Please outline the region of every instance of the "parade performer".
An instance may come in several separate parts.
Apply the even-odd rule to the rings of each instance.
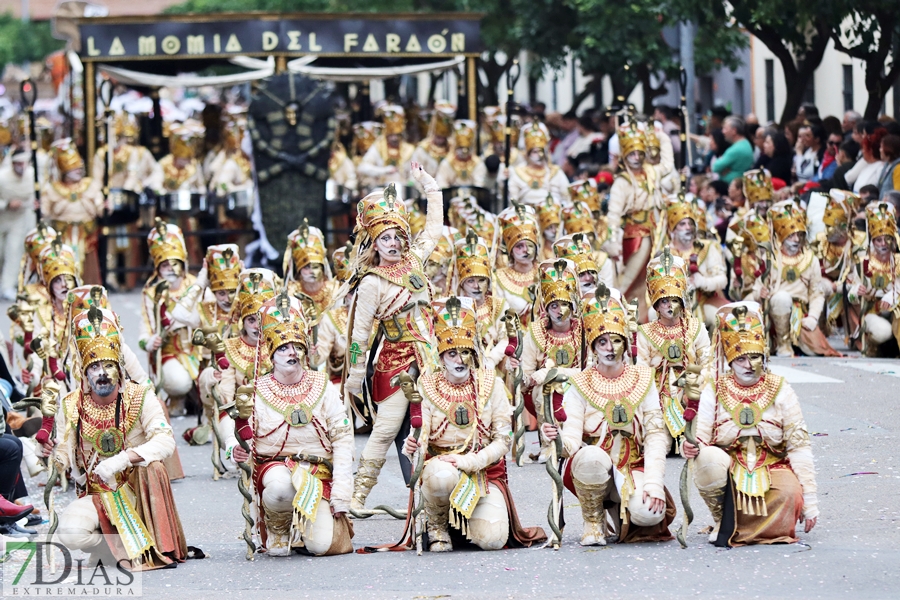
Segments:
[[[356,165],[348,154],[346,149],[337,137],[336,137],[332,144],[330,157],[328,163],[329,177],[335,184],[352,192],[356,192],[359,186],[356,171]]]
[[[474,301],[477,320],[479,324],[480,344],[485,360],[484,366],[490,365],[497,367],[503,359],[506,348],[506,331],[503,318],[508,306],[504,298],[493,293],[492,284],[492,266],[489,248],[486,242],[470,230],[464,240],[457,240],[455,250],[455,272],[457,280],[456,292],[459,297],[468,298]]]
[[[581,234],[582,238],[589,246],[596,269],[597,280],[595,284],[602,282],[612,289],[616,278],[615,265],[606,252],[600,249],[606,240],[606,230],[598,232],[595,224],[598,223],[590,206],[587,202],[579,200],[564,208],[561,214],[563,230],[566,236],[572,236]],[[579,267],[579,274],[584,273]],[[604,225],[601,219],[598,224]]]
[[[537,220],[533,208],[517,204],[502,211],[498,216],[498,221],[501,228],[501,237],[506,249],[509,265],[496,270],[495,275],[499,293],[503,295],[510,308],[518,314],[523,326],[529,324],[532,300],[529,295],[529,288],[539,281],[539,273],[537,256],[540,234]]]
[[[163,194],[185,190],[195,193],[202,193],[206,187],[202,167],[195,154],[195,141],[198,136],[203,135],[204,131],[200,124],[184,123],[171,126],[169,140],[169,154],[160,159],[159,165],[163,173],[163,178],[158,193]]]
[[[431,284],[435,296],[443,297],[450,293],[453,274],[454,245],[461,235],[455,228],[444,226],[441,238],[432,253],[426,261],[424,269],[425,274]],[[414,239],[421,228],[417,232],[413,226],[413,218],[410,214],[410,227]],[[424,227],[424,222],[420,227]]]
[[[806,243],[806,213],[791,201],[783,201],[773,205],[768,212],[770,224],[778,244],[770,273],[764,278],[757,279],[754,285],[752,296],[757,301],[767,299],[769,303],[769,315],[773,324],[776,356],[794,356],[792,345],[797,345],[807,355],[841,356],[830,345],[818,326],[819,318],[824,306],[824,297],[821,284],[821,267],[818,259]]]
[[[411,436],[406,439],[405,452],[411,457],[417,452],[425,452],[425,461],[421,476],[421,484],[430,552],[444,552],[454,550],[449,527],[457,530],[475,545],[484,550],[497,550],[507,546],[529,546],[547,539],[541,527],[522,529],[509,488],[504,457],[510,446],[512,413],[503,382],[490,367],[484,365],[478,342],[479,335],[473,301],[451,297],[435,303],[435,330],[442,369],[437,372],[419,377],[418,382],[422,413],[422,430],[419,439]]]
[[[622,158],[622,167],[611,186],[607,218],[611,236],[605,247],[612,258],[621,258],[625,269],[619,274],[618,287],[625,298],[638,298],[642,322],[647,314],[644,272],[658,238],[657,226],[658,218],[657,211],[663,207],[656,171],[645,165],[646,147],[646,137],[635,121],[630,120],[618,127],[618,139]]]
[[[447,102],[439,101],[435,103],[431,118],[428,135],[417,145],[410,160],[418,162],[426,172],[435,174],[436,179],[440,178],[439,169],[441,164],[451,153],[450,139],[454,132],[454,123],[455,107]],[[443,185],[439,183],[440,187],[449,187]]]
[[[892,338],[900,340],[900,320],[897,307],[900,299],[900,256],[897,252],[897,228],[896,213],[892,203],[871,203],[866,209],[866,216],[868,239],[868,252],[858,259],[858,264],[851,274],[851,283],[848,290],[848,298],[862,321],[854,337],[860,338],[860,344],[866,355],[877,356],[882,346]]]
[[[570,260],[574,263],[578,276],[580,292],[581,297],[592,296],[600,283],[610,288],[614,281],[614,267],[609,259],[604,262],[602,267],[598,267],[595,260],[596,252],[592,250],[588,237],[583,234],[578,233],[570,236],[564,236],[558,239],[553,247],[556,257]],[[603,257],[607,256],[601,251]]]
[[[314,304],[315,314],[311,314],[308,306],[304,308],[306,318],[316,325],[321,317],[331,306],[339,283],[332,279],[326,255],[324,236],[319,228],[309,226],[306,217],[300,227],[289,234],[282,266],[290,295],[300,294],[308,299],[303,301]]]
[[[114,145],[111,167],[109,171],[109,189],[123,189],[137,193],[141,193],[145,189],[156,191],[161,188],[163,177],[162,169],[148,149],[136,143],[139,133],[139,126],[134,116],[124,112],[116,115],[113,123]],[[106,165],[107,144],[97,149],[92,166],[93,181],[103,182]]]
[[[505,169],[509,180],[509,197],[519,202],[535,206],[544,201],[548,193],[560,199],[566,197],[569,183],[566,176],[558,166],[549,163],[548,149],[549,135],[545,125],[536,121],[522,127],[520,136],[525,142],[525,162],[517,167],[514,162],[512,167]]]
[[[694,203],[680,198],[666,203],[666,214],[670,253],[684,261],[690,292],[689,302],[684,308],[703,321],[708,328],[714,326],[716,310],[728,302],[724,294],[724,290],[727,284],[726,263],[719,243],[715,240],[703,239],[698,236],[700,228],[698,223],[704,210]]]
[[[283,292],[261,307],[260,354],[271,361],[272,372],[258,375],[252,385],[237,389],[236,399],[238,416],[231,431],[225,431],[228,452],[235,462],[252,461],[257,530],[263,551],[272,556],[289,556],[294,548],[312,556],[351,553],[352,528],[347,517],[352,487],[353,431],[338,389],[329,382],[326,374],[309,369],[308,354],[310,347],[309,328],[303,317],[299,301]],[[238,445],[236,435],[248,441],[253,451],[250,455]]]
[[[570,378],[557,418],[563,424],[543,423],[541,432],[551,441],[561,434],[566,461],[563,471],[565,486],[578,497],[585,522],[581,545],[606,545],[607,517],[604,513],[604,503],[611,503],[608,516],[613,519],[619,543],[672,540],[668,527],[675,515],[674,502],[664,486],[664,477],[667,436],[652,368],[632,364],[625,358],[628,348],[627,314],[618,292],[601,286],[595,298],[583,303],[585,343],[595,354],[595,365]],[[554,403],[559,393],[554,391]]]
[[[538,258],[542,261],[554,258],[553,246],[560,234],[561,225],[562,221],[561,216],[562,207],[558,200],[548,193],[544,201],[534,208],[537,214],[539,227],[542,234],[542,243]]]
[[[216,195],[224,196],[237,191],[250,190],[253,185],[253,168],[252,157],[245,153],[241,147],[245,136],[246,122],[244,116],[232,115],[228,119],[224,120],[222,130],[223,146],[213,159],[205,171],[205,175],[209,180],[209,190]]]
[[[839,318],[843,320],[845,335],[849,337],[858,324],[858,314],[846,308],[844,287],[855,268],[853,248],[865,243],[865,231],[855,231],[852,225],[856,195],[842,190],[830,189],[822,221],[826,229],[819,232],[810,244],[820,261],[822,272],[821,284],[825,298],[825,323],[829,330],[833,330]]]
[[[592,179],[577,180],[569,185],[569,190],[570,200],[573,204],[579,202],[583,202],[587,204],[595,220],[598,239],[601,244],[608,240],[609,234],[607,220],[602,210],[602,199],[597,187],[596,181]]]
[[[367,176],[359,171],[359,167],[364,157],[375,142],[382,135],[384,128],[383,124],[375,121],[365,121],[353,125],[353,138],[350,149],[350,156],[356,170],[356,175],[354,178],[358,183],[358,188],[361,192],[366,193],[378,185],[377,179],[372,176]]]
[[[733,267],[729,295],[734,298],[747,298],[751,296],[757,279],[765,275],[770,267],[772,259],[771,244],[771,234],[766,215],[760,215],[755,211],[750,211],[731,223],[726,237]]]
[[[711,379],[712,360],[709,337],[703,321],[690,314],[686,309],[689,301],[689,284],[688,267],[680,257],[672,255],[666,246],[661,255],[652,259],[647,268],[647,286],[651,304],[658,318],[638,327],[636,364],[647,366],[654,370],[654,376],[661,404],[662,415],[670,437],[669,448],[672,439],[676,439],[684,432],[686,424],[684,414],[687,404],[683,387],[678,382],[689,366],[700,367],[704,382]]]
[[[783,378],[768,372],[765,359],[766,339],[760,306],[754,302],[737,302],[721,307],[718,314],[719,343],[717,347],[717,363],[721,368],[714,387],[708,385],[700,395],[696,427],[697,445],[684,442],[683,455],[695,459],[694,482],[716,521],[708,541],[719,546],[733,546],[796,542],[795,527],[798,520],[804,522],[807,534],[816,525],[818,514],[815,473],[809,435],[796,393]],[[730,372],[723,371],[725,362],[730,366]]]
[[[36,226],[34,207],[34,173],[30,163],[30,154],[23,149],[14,147],[0,165],[0,241],[0,253],[0,297],[9,300],[14,300],[17,294],[17,277],[25,251],[25,235]]]
[[[678,193],[681,184],[678,171],[675,167],[673,149],[670,137],[663,131],[656,129],[653,123],[648,123],[645,132],[647,144],[646,162],[656,170],[661,192],[664,196],[670,196]]]
[[[199,311],[188,311],[185,307],[195,306],[208,282],[204,281],[197,283],[197,278],[186,272],[187,253],[181,229],[157,218],[155,227],[148,234],[149,251],[154,267],[154,273],[144,286],[142,293],[142,325],[139,346],[147,352],[152,375],[158,390],[165,392],[170,414],[179,415],[184,414],[185,397],[192,391],[199,374],[199,351],[192,347],[192,330],[200,325]]]
[[[401,185],[405,185],[409,181],[411,174],[408,166],[416,147],[405,141],[403,137],[406,129],[406,118],[403,108],[397,105],[386,105],[379,110],[384,125],[383,134],[379,135],[365,154],[356,171],[362,183],[366,177],[372,186],[383,187],[392,182],[397,182]]]
[[[454,123],[453,136],[453,153],[442,160],[436,175],[436,180],[441,188],[461,186],[468,186],[485,187],[487,175],[487,170],[482,159],[475,154],[475,138],[476,124],[469,120],[459,120]]]
[[[62,237],[63,242],[75,250],[79,272],[85,273],[89,281],[99,282],[99,264],[96,257],[97,229],[97,218],[102,214],[104,202],[100,187],[102,182],[85,176],[85,164],[71,138],[64,138],[53,143],[54,174],[44,186],[41,195],[41,213],[52,221],[53,227]],[[85,258],[90,255],[91,259],[86,262]]]
[[[325,370],[332,382],[339,385],[342,377],[347,346],[347,328],[349,316],[349,308],[352,302],[354,292],[342,285],[348,283],[352,273],[350,261],[352,256],[352,243],[347,246],[339,248],[332,255],[335,273],[335,280],[342,286],[338,289],[344,294],[336,294],[332,308],[327,311],[319,324],[315,355],[316,363],[312,365],[317,368],[322,364],[326,365]]]
[[[186,559],[188,551],[166,470],[161,461],[172,455],[176,445],[173,434],[151,385],[127,380],[121,368],[121,342],[117,316],[110,311],[94,307],[75,317],[72,326],[79,357],[77,367],[83,375],[81,388],[69,393],[63,401],[64,420],[60,423],[61,441],[52,453],[60,474],[71,469],[78,498],[68,505],[60,517],[57,539],[70,549],[78,549],[102,556],[112,555],[115,561],[126,559],[130,568],[144,570],[171,566]],[[53,444],[52,439],[44,444],[44,455],[49,455]],[[118,535],[106,543],[101,535]]]
[[[351,308],[344,391],[352,396],[361,397],[368,362],[374,363],[374,376],[369,380],[368,396],[377,408],[377,416],[368,441],[361,454],[353,492],[352,506],[355,511],[364,507],[367,496],[376,483],[390,445],[398,435],[408,410],[408,401],[402,391],[391,384],[391,377],[415,364],[422,374],[430,372],[437,364],[431,313],[432,292],[424,273],[424,264],[442,236],[443,208],[442,194],[432,176],[426,173],[419,164],[413,163],[410,168],[413,175],[426,189],[428,202],[425,228],[412,243],[405,206],[391,185],[382,193],[376,192],[361,200],[358,207],[357,254],[354,264],[356,290]],[[370,348],[370,336],[377,326],[378,333]]]

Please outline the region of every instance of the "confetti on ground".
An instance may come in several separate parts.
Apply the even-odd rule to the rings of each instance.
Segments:
[[[840,476],[843,477],[853,476],[862,475],[876,475],[879,473],[875,472],[856,472],[848,474]]]

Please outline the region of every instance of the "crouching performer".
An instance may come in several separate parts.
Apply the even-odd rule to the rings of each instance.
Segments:
[[[796,542],[795,527],[798,520],[805,522],[805,533],[811,531],[816,523],[818,514],[815,473],[810,439],[796,394],[783,377],[767,372],[764,357],[766,343],[760,307],[754,302],[738,302],[722,306],[717,315],[720,343],[718,353],[730,367],[731,372],[718,374],[714,392],[709,386],[701,393],[696,425],[696,437],[699,447],[685,442],[682,453],[688,458],[695,458],[694,482],[716,521],[708,540],[719,547]]]
[[[561,427],[548,423],[542,424],[542,433],[551,440],[562,434],[564,458],[563,479],[567,488],[578,497],[585,522],[581,545],[607,545],[607,524],[611,520],[619,542],[666,541],[673,539],[667,527],[675,517],[674,501],[664,486],[664,473],[668,439],[652,368],[626,363],[628,333],[626,327],[627,316],[618,292],[600,284],[595,298],[583,304],[583,322],[586,344],[595,354],[594,365],[571,378],[562,398],[562,414],[557,411],[556,418],[563,423]],[[603,510],[608,502],[609,521]]]
[[[79,549],[135,570],[146,570],[170,566],[185,560],[188,552],[166,469],[161,462],[172,454],[176,446],[172,430],[150,383],[126,380],[122,365],[122,343],[116,315],[109,310],[93,308],[74,317],[73,329],[83,377],[81,386],[63,399],[65,419],[61,426],[60,442],[53,452],[60,474],[71,468],[78,497],[62,512],[57,533],[59,541],[70,549]],[[47,455],[54,442],[51,438],[43,447]]]
[[[502,380],[498,379],[493,368],[484,364],[480,347],[475,306],[471,299],[451,297],[435,303],[435,329],[442,368],[439,372],[421,376],[418,381],[421,398],[422,430],[418,439],[412,435],[405,442],[405,452],[411,456],[420,448],[426,454],[421,485],[430,552],[453,551],[450,525],[462,535],[454,537],[459,544],[466,539],[484,550],[497,550],[507,546],[528,546],[547,539],[542,528],[522,528],[508,485],[505,458],[510,446],[511,409]]]
[[[261,325],[260,352],[271,358],[272,372],[256,377],[253,385],[237,388],[235,399],[238,416],[233,423],[233,430],[225,432],[227,452],[236,462],[252,461],[256,524],[261,550],[272,556],[289,556],[292,550],[313,556],[351,553],[352,527],[347,517],[352,489],[353,431],[338,390],[329,382],[326,374],[308,369],[309,330],[298,301],[283,292],[263,305],[260,311]],[[250,442],[251,457],[238,445],[235,434]]]

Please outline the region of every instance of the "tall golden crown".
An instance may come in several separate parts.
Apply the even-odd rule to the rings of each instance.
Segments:
[[[723,305],[717,312],[717,325],[723,351],[728,364],[742,356],[749,354],[766,354],[766,341],[761,308],[756,302],[743,301]]]
[[[806,212],[790,200],[775,203],[768,211],[768,218],[771,223],[778,242],[781,243],[788,237],[794,233],[801,232],[806,233]]]
[[[576,202],[562,210],[562,216],[563,226],[567,235],[578,233],[591,234],[597,235],[594,225],[594,217],[589,206],[584,202]]]
[[[304,217],[303,224],[288,235],[287,249],[290,253],[294,277],[298,277],[301,269],[311,264],[325,265],[327,261],[323,234],[320,229],[308,225],[308,221]],[[291,265],[285,264],[284,269],[286,273]]]
[[[75,316],[72,323],[76,347],[80,357],[81,367],[84,371],[92,364],[103,361],[113,361],[117,364],[121,364],[121,342],[117,316],[111,310],[93,307]]]
[[[348,242],[346,246],[338,248],[332,255],[335,276],[338,281],[347,282],[352,274],[351,259],[353,248],[352,242]]]
[[[132,140],[138,137],[139,133],[139,127],[135,116],[125,112],[120,112],[115,115],[113,126],[116,138],[128,139]]]
[[[545,199],[537,207],[537,212],[538,220],[541,231],[546,231],[550,226],[561,224],[561,212],[562,208],[558,201],[552,194],[548,193]]]
[[[627,324],[628,318],[618,290],[608,288],[605,284],[600,283],[593,298],[587,298],[582,301],[582,320],[586,345],[592,348],[595,340],[605,333],[616,334],[628,339]]]
[[[575,265],[578,274],[590,271],[599,272],[590,242],[582,233],[571,234],[558,239],[553,245],[554,255],[558,258],[571,260]]]
[[[657,155],[659,154],[661,147],[661,142],[651,122],[644,130],[645,140],[648,154]]]
[[[353,143],[352,141],[353,152],[355,156],[361,156],[365,154],[379,136],[383,133],[384,127],[382,124],[374,121],[359,122],[353,126]]]
[[[443,266],[448,265],[454,257],[455,231],[448,227],[445,227],[445,230],[439,239],[434,249],[428,259]]]
[[[679,222],[688,217],[693,220],[698,229],[697,220],[698,207],[694,202],[688,201],[682,198],[676,198],[666,203],[666,212],[668,231],[672,233]]]
[[[436,300],[433,304],[435,316],[434,329],[438,344],[438,354],[453,349],[467,349],[478,352],[478,326],[475,306],[472,299],[452,296],[448,298]]]
[[[197,132],[194,128],[182,124],[171,128],[169,134],[169,151],[175,158],[191,159],[195,157],[195,143]]]
[[[731,224],[729,228],[744,239],[744,244],[749,252],[755,252],[759,244],[767,243],[771,241],[771,233],[767,221],[762,218],[754,211],[750,211],[742,218]]]
[[[854,198],[859,196],[853,193],[842,190],[832,189],[829,193],[823,217],[823,222],[826,226],[835,227],[843,225],[848,228],[854,213]]]
[[[549,142],[549,137],[545,127],[537,121],[533,121],[523,127],[521,135],[524,140],[526,153],[533,149],[546,149]]]
[[[743,185],[744,195],[751,205],[763,201],[771,201],[774,196],[774,189],[770,174],[763,169],[756,169],[747,171],[743,175]]]
[[[573,261],[560,258],[542,261],[539,266],[540,272],[540,287],[543,306],[547,306],[553,302],[567,302],[576,310],[579,304],[580,290],[576,266]]]
[[[454,124],[454,135],[455,147],[459,148],[461,147],[470,148],[474,148],[476,125],[473,121],[467,120],[457,120]]]
[[[648,293],[651,301],[651,305],[655,305],[658,300],[666,298],[676,298],[682,301],[682,306],[687,306],[688,283],[685,263],[683,259],[672,254],[667,245],[660,255],[650,260],[646,270],[646,280]]]
[[[70,246],[62,244],[58,239],[52,241],[50,245],[44,248],[39,255],[38,262],[40,266],[41,279],[45,285],[49,285],[56,277],[64,275],[71,275],[77,282],[80,277],[80,272],[79,263],[75,252]]]
[[[30,257],[34,264],[39,264],[39,254],[56,239],[58,234],[51,226],[44,221],[40,221],[35,228],[31,230],[26,234],[24,243],[26,254]]]
[[[869,240],[873,240],[880,236],[889,236],[894,239],[897,234],[897,228],[896,213],[893,205],[886,202],[877,202],[868,205],[866,209],[866,217]]]
[[[281,346],[288,343],[300,343],[307,351],[309,348],[309,328],[303,314],[302,308],[298,299],[289,296],[286,291],[282,292],[265,302],[260,309],[262,338],[269,358]]]
[[[181,230],[178,226],[166,223],[157,216],[155,226],[148,234],[148,242],[149,250],[154,266],[157,267],[166,260],[179,260],[186,264],[187,253],[183,235]]]
[[[643,131],[635,120],[631,119],[627,119],[624,123],[619,126],[617,130],[617,135],[620,147],[620,154],[623,159],[632,152],[637,151],[646,154],[647,150],[647,139]]]
[[[376,191],[369,194],[359,201],[357,208],[357,225],[355,231],[365,229],[373,240],[384,231],[393,228],[397,228],[406,235],[408,240],[410,236],[410,230],[406,205],[398,198],[395,186],[392,182],[382,191]]]
[[[492,267],[490,259],[490,250],[485,240],[479,237],[474,230],[470,229],[466,235],[465,239],[458,240],[455,245],[456,272],[460,283],[471,277],[485,277],[489,279],[492,277]]]
[[[210,290],[214,292],[226,290],[236,290],[239,285],[241,266],[238,246],[234,244],[211,245],[207,250],[206,261],[208,272]]]
[[[501,235],[508,252],[512,253],[512,249],[519,241],[530,241],[537,247],[540,235],[536,216],[532,207],[518,204],[505,209],[497,216],[501,227]]]
[[[404,135],[406,128],[406,119],[404,109],[398,105],[385,105],[378,111],[382,119],[384,126],[384,135]]]
[[[258,313],[263,305],[276,296],[276,274],[270,270],[262,268],[253,268],[244,270],[240,274],[237,294],[232,308],[233,314],[237,314],[241,322],[247,317]]]
[[[506,115],[501,114],[494,119],[488,121],[491,143],[505,143],[507,120],[510,124],[510,146],[514,148],[517,147],[521,128],[521,118],[517,115],[513,115],[510,120]]]
[[[83,160],[77,148],[71,138],[65,138],[57,141],[52,144],[53,154],[56,165],[61,175],[77,169],[83,169],[85,165]]]
[[[88,310],[92,307],[96,307],[102,309],[109,309],[108,293],[105,287],[93,285],[82,285],[68,291],[67,301],[73,314],[77,314]]]
[[[430,130],[432,136],[438,136],[448,138],[454,133],[454,125],[455,107],[449,103],[440,101],[435,103],[434,109],[431,120]]]
[[[592,212],[596,214],[601,211],[601,198],[595,181],[591,179],[585,179],[573,183],[569,185],[570,198],[573,203],[582,202],[586,203]]]

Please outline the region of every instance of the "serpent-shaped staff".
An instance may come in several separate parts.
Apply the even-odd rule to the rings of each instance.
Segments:
[[[154,288],[154,301],[157,307],[156,332],[157,336],[162,340],[164,327],[162,322],[165,314],[169,285],[168,280],[161,280]],[[162,344],[155,352],[155,368],[157,379],[157,383],[155,387],[155,392],[158,396],[163,387],[164,379],[162,368]]]
[[[515,402],[513,414],[514,435],[512,442],[513,455],[516,465],[521,467],[524,450],[525,421],[524,414],[525,406],[521,386],[523,379],[523,373],[521,363],[513,373],[511,385]],[[508,309],[502,319],[505,323],[506,332],[508,337],[508,343],[505,354],[510,357],[520,360],[523,348],[523,333],[521,329],[521,323],[517,313],[513,309]]]
[[[422,432],[423,423],[421,415],[421,407],[422,397],[417,388],[413,372],[401,372],[394,376],[390,382],[392,386],[399,387],[410,404],[412,436],[416,443],[416,450],[413,457],[414,468],[411,474],[408,486],[411,491],[410,501],[412,513],[409,517],[409,522],[413,529],[412,533],[415,540],[417,555],[421,555],[423,550],[422,535],[424,528],[424,518],[422,514],[424,504],[421,494],[421,473],[424,466],[424,451],[419,445]]]
[[[227,469],[221,461],[220,450],[225,444],[218,427],[218,412],[224,408],[218,392],[218,381],[211,386],[210,391],[215,406],[211,414],[208,414],[209,424],[213,434],[211,461],[214,467],[213,480],[217,481],[221,475],[226,473]],[[221,368],[215,356],[224,352],[224,345],[217,327],[212,327],[203,327],[195,330],[192,339],[192,345],[205,347],[210,351],[211,357],[210,363],[216,372],[221,372]]]
[[[688,365],[683,375],[675,384],[683,388],[686,401],[686,407],[684,413],[686,424],[683,434],[687,443],[696,446],[695,428],[696,424],[695,419],[701,391],[701,367],[697,365]],[[676,532],[676,538],[683,549],[687,547],[686,536],[690,525],[694,517],[693,511],[690,504],[689,485],[689,478],[693,465],[694,458],[689,458],[685,462],[680,475],[679,486],[683,510],[683,519],[682,524]]]
[[[562,509],[561,503],[564,485],[561,473],[561,457],[563,449],[561,430],[549,447],[549,455],[546,464],[546,469],[552,480],[552,499],[548,511],[548,523],[554,535],[548,540],[547,545],[555,550],[559,549],[562,538],[562,528],[560,524]],[[555,393],[560,393],[560,385],[568,380],[568,376],[558,372],[554,366],[549,370],[542,386],[544,418],[545,422],[559,427],[554,408],[553,399]]]
[[[253,539],[252,530],[255,523],[250,511],[250,507],[254,501],[250,488],[253,470],[251,462],[252,458],[252,452],[248,441],[242,435],[242,431],[238,427],[238,422],[243,423],[245,428],[253,412],[255,392],[253,386],[240,386],[235,392],[235,403],[229,410],[229,414],[235,422],[235,431],[237,440],[242,449],[249,455],[247,460],[238,462],[238,466],[241,470],[241,476],[238,481],[238,487],[243,499],[243,503],[241,512],[245,522],[243,538],[247,546],[246,560],[253,560],[256,549],[256,545]]]

